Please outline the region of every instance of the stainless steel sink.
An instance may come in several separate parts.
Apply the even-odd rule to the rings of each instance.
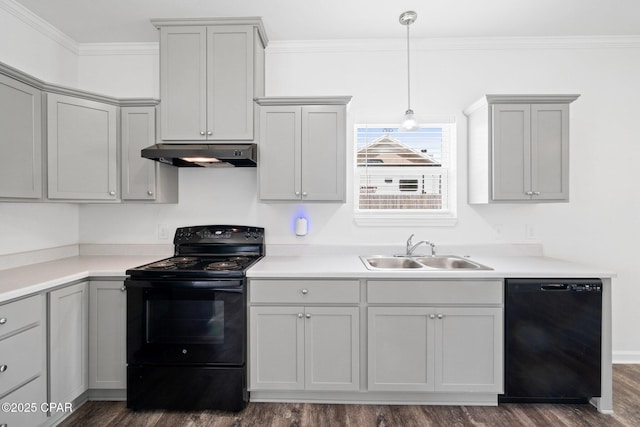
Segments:
[[[360,257],[367,269],[372,270],[396,270],[400,269],[423,270],[493,270],[491,268],[462,257],[454,256],[422,256],[416,257],[375,255],[373,256],[362,256]]]
[[[376,269],[408,269],[423,268],[423,265],[409,258],[403,257],[374,256],[372,257],[360,257],[365,261],[365,265],[368,268],[372,267]]]
[[[467,259],[453,256],[435,256],[431,257],[419,257],[415,258],[416,261],[428,267],[442,269],[479,269],[486,270],[491,268],[478,264]]]

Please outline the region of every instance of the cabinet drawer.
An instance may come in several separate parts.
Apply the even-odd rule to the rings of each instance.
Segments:
[[[43,375],[33,380],[1,399],[2,405],[4,403],[21,405],[23,406],[9,407],[10,411],[4,411],[0,412],[0,425],[6,425],[9,427],[31,427],[41,425],[46,421],[47,415],[46,411],[42,411],[42,404],[46,402],[46,385]],[[25,405],[30,405],[26,409]],[[35,404],[35,407],[30,404]],[[16,408],[16,411],[11,410]]]
[[[369,303],[434,304],[503,304],[503,288],[501,280],[436,280],[414,281],[367,281],[367,299]]]
[[[0,396],[14,388],[41,374],[43,364],[42,359],[44,353],[42,333],[42,326],[37,326],[0,341],[0,367],[4,367],[4,371],[0,373]]]
[[[253,303],[296,303],[300,304],[315,303],[358,303],[360,300],[359,281],[355,280],[293,280],[289,281],[281,280],[252,280],[250,283],[250,301]]]
[[[42,299],[41,295],[36,295],[31,297],[6,304],[0,306],[0,338],[28,325],[40,322],[42,309]]]

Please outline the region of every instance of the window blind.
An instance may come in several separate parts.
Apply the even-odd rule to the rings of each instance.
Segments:
[[[402,132],[396,127],[377,125],[356,125],[356,179],[359,189],[357,208],[360,212],[369,211],[392,212],[441,211],[450,209],[449,193],[450,155],[453,123],[424,125],[420,130],[412,132]]]

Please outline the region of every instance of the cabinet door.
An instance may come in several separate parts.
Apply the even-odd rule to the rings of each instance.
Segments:
[[[433,321],[435,325],[435,360],[435,390],[450,392],[502,392],[503,353],[502,308],[438,308],[433,310],[437,317]]]
[[[258,146],[259,150],[259,174],[260,198],[264,200],[299,200],[301,196],[301,171],[300,167],[301,149],[301,108],[297,106],[266,106],[260,108],[260,142]]]
[[[190,26],[176,26],[174,27],[161,27],[160,32],[160,90],[162,102],[160,106],[161,118],[161,139],[166,140],[206,140],[207,122],[207,100],[206,27]]]
[[[359,309],[355,307],[306,307],[305,312],[305,390],[359,390]]]
[[[328,201],[342,201],[345,197],[345,106],[304,106],[302,110],[302,153],[301,164],[302,192],[303,200]]]
[[[88,389],[88,282],[82,282],[49,293],[49,358],[50,398],[52,402],[70,402]]]
[[[253,140],[254,56],[254,32],[251,26],[224,26],[207,27],[207,34],[207,139],[220,140]]]
[[[368,307],[368,390],[401,391],[434,391],[434,365],[433,361],[434,323],[429,317],[433,310],[425,307]]]
[[[250,390],[299,390],[304,388],[304,307],[250,307]]]
[[[121,112],[122,184],[122,200],[154,200],[156,196],[156,162],[141,157],[141,150],[153,144],[155,139],[155,107],[123,107]]]
[[[97,102],[56,94],[48,94],[48,197],[52,199],[117,200],[117,137],[116,133],[117,107]]]
[[[90,285],[89,300],[89,388],[108,389],[126,389],[126,295],[123,282],[119,281],[92,281]]]
[[[531,109],[531,183],[532,199],[551,200],[568,200],[569,188],[569,104],[532,104]]]
[[[493,181],[492,186],[493,200],[529,200],[531,196],[526,193],[531,191],[531,108],[529,104],[494,104],[492,108],[493,119],[492,124],[492,142],[493,160],[492,169]]]
[[[33,87],[23,84],[8,77],[0,75],[0,131],[2,135],[0,139],[0,158],[4,159],[0,172],[0,197],[28,199],[38,199],[42,197],[42,154],[41,113],[41,92]]]

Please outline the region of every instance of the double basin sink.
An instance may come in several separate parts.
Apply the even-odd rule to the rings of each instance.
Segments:
[[[436,255],[432,256],[394,256],[375,255],[371,256],[359,256],[366,268],[370,270],[434,270],[493,270],[491,268],[462,257],[445,255],[441,256]]]

